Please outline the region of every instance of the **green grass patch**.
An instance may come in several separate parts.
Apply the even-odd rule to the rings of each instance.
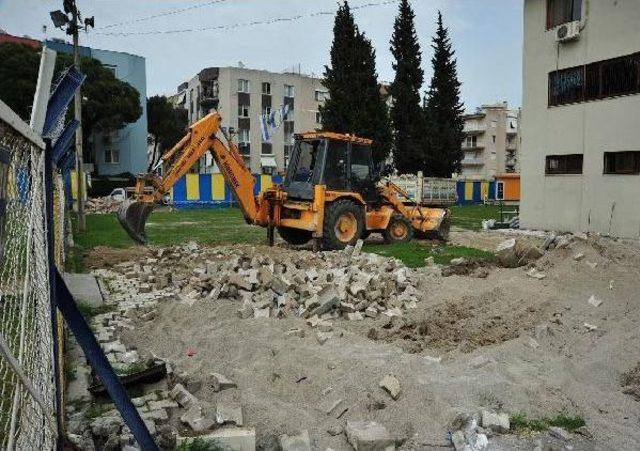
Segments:
[[[413,268],[421,267],[425,266],[425,259],[429,257],[433,257],[436,264],[449,264],[452,259],[461,257],[492,262],[496,259],[493,253],[474,248],[462,246],[452,246],[426,241],[414,240],[408,243],[390,244],[365,244],[364,251],[378,254],[383,256],[396,258],[400,260],[407,266]]]
[[[85,318],[85,319],[89,320],[98,315],[106,313],[113,311],[116,307],[115,305],[111,305],[105,304],[98,306],[93,306],[85,302],[79,301],[78,304],[78,308],[81,313]]]
[[[178,451],[225,451],[229,449],[217,440],[206,440],[199,438],[195,438],[193,439],[188,439],[182,442],[176,449]]]
[[[491,219],[500,220],[501,217],[500,212],[502,208],[498,205],[464,205],[462,206],[455,206],[451,207],[452,219],[452,225],[458,227],[470,230],[481,230],[482,226],[482,220],[486,220]],[[517,206],[513,205],[506,205],[502,207],[505,212],[511,212],[517,209]],[[509,215],[510,217],[514,215]]]
[[[101,416],[105,413],[114,408],[113,404],[109,402],[103,403],[92,403],[87,409],[84,414],[87,419],[93,419],[97,418]]]
[[[239,209],[235,208],[215,209],[159,211],[154,212],[149,216],[146,227],[148,239],[148,244],[162,246],[177,245],[192,241],[202,244],[212,245],[230,243],[266,243],[266,229],[246,223]],[[75,239],[76,245],[85,250],[98,246],[106,246],[118,248],[125,248],[135,245],[116,219],[115,215],[105,214],[87,215],[87,230],[76,234]]]
[[[534,419],[529,419],[526,414],[520,413],[511,416],[510,421],[512,429],[516,431],[535,431],[537,432],[547,430],[550,426],[561,427],[566,430],[572,432],[586,425],[585,419],[580,416],[570,416],[564,413],[559,414],[553,417],[549,417]]]

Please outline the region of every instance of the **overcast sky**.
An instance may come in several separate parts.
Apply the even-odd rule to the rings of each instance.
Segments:
[[[77,0],[81,12],[86,16],[96,15],[96,29],[81,35],[81,43],[97,48],[134,53],[145,57],[147,64],[148,95],[174,93],[178,84],[188,79],[205,67],[235,65],[241,60],[247,67],[277,71],[300,66],[303,72],[319,75],[328,61],[332,35],[333,18],[330,14],[307,17],[311,13],[336,10],[337,0],[199,0],[185,1],[147,0]],[[471,110],[482,104],[506,100],[513,106],[521,105],[522,14],[523,0],[413,0],[427,83],[431,74],[430,60],[432,53],[429,44],[434,31],[437,9],[442,10],[446,26],[450,28],[456,52],[464,102],[467,109]],[[51,26],[48,11],[62,8],[62,0],[0,0],[0,28],[17,35],[29,35],[35,38],[65,38],[65,34]],[[393,80],[392,59],[389,44],[397,3],[360,8],[355,13],[357,23],[372,41],[377,53],[377,66],[380,80]],[[220,26],[294,16],[304,16],[294,21],[236,27],[231,29],[164,34],[113,36],[103,33],[179,30]],[[149,20],[138,20],[178,9],[205,4],[180,13],[167,15]],[[349,0],[352,7],[372,3],[380,3],[384,0]],[[43,34],[42,25],[47,25],[47,32]],[[120,26],[103,27],[128,22]]]

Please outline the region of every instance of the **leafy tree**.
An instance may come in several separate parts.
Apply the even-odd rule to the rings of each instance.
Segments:
[[[0,44],[0,99],[5,103],[23,119],[28,122],[31,114],[31,108],[35,91],[39,67],[40,58],[38,52],[33,48],[23,45],[11,43]]]
[[[116,78],[113,72],[93,58],[81,58],[81,70],[87,76],[82,88],[82,117],[85,154],[90,154],[90,142],[94,132],[112,132],[138,120],[142,114],[139,92],[129,84]],[[0,45],[0,98],[6,103],[25,121],[29,120],[37,79],[40,58],[38,50],[24,45],[6,43]],[[73,65],[73,55],[58,54],[55,71],[54,80],[58,79],[62,71]]]
[[[160,153],[173,147],[183,136],[188,124],[187,109],[175,109],[165,96],[154,96],[147,99],[148,132],[154,137],[154,146],[151,160],[149,166],[149,172],[159,160]]]
[[[415,15],[408,0],[401,0],[398,15],[395,20],[393,33],[391,41],[391,51],[395,59],[393,66],[395,73],[395,78],[389,89],[394,101],[391,111],[391,117],[394,133],[394,144],[393,157],[395,168],[401,173],[414,173],[422,168],[425,124],[422,109],[420,91],[424,82],[424,72],[421,67],[422,57],[414,22]]]
[[[344,133],[353,133],[373,140],[373,157],[376,162],[383,162],[389,154],[391,146],[391,134],[387,107],[380,95],[380,87],[377,81],[377,74],[375,66],[375,52],[369,39],[359,30],[346,0],[339,6],[334,23],[334,38],[331,50],[331,66],[325,66],[325,78],[324,83],[329,92],[329,98],[321,109],[324,129]]]
[[[425,157],[423,169],[425,175],[437,177],[451,177],[453,172],[459,172],[463,153],[461,146],[463,138],[463,104],[460,99],[460,90],[461,84],[458,79],[457,70],[457,63],[450,39],[448,29],[444,27],[441,13],[439,11],[436,34],[433,39],[434,55],[432,59],[433,75],[426,99],[425,114],[427,126],[426,136]]]

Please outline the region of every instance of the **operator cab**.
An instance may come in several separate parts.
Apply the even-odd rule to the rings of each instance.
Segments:
[[[374,172],[371,149],[371,141],[348,135],[318,132],[296,135],[295,144],[289,163],[284,183],[284,188],[289,198],[304,200],[313,200],[315,185],[325,185],[327,190],[331,191],[352,192],[360,193],[367,201],[372,201],[377,194],[375,187],[376,178]]]

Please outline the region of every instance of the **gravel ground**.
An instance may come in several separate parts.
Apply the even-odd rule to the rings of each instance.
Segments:
[[[525,269],[492,269],[486,279],[463,276],[438,277],[423,269],[426,287],[417,308],[389,326],[387,320],[333,321],[335,335],[321,346],[302,318],[239,319],[236,314],[238,301],[206,300],[189,305],[167,301],[161,304],[154,320],[122,332],[122,341],[144,353],[166,358],[180,375],[193,379],[211,372],[224,373],[239,385],[235,394],[242,406],[246,424],[256,429],[259,447],[270,449],[280,434],[308,429],[314,449],[350,449],[343,434],[331,435],[328,431],[338,431],[347,420],[375,420],[404,441],[403,449],[439,449],[449,446],[450,422],[460,413],[474,413],[483,408],[526,414],[531,418],[551,417],[561,412],[584,417],[591,439],[575,433],[569,443],[576,450],[640,450],[640,403],[621,387],[622,374],[635,368],[640,359],[639,296],[640,252],[639,244],[590,239],[573,241],[572,248],[550,251],[536,265],[547,276],[541,281],[528,276]],[[541,433],[489,437],[490,449],[532,449],[539,444],[546,449],[562,449],[566,444]],[[392,400],[377,384],[386,374],[396,375],[403,389],[398,400]],[[201,389],[193,394],[213,404],[228,395]],[[476,238],[487,248],[503,239],[502,235],[478,233]],[[340,418],[325,413],[324,405],[342,399]],[[452,239],[467,245],[474,245],[473,231]],[[294,327],[305,329],[306,337],[287,336],[286,331]],[[597,308],[587,302],[592,295],[604,302]],[[579,253],[585,254],[578,262],[573,257]],[[280,248],[275,252],[297,252]],[[591,331],[584,323],[597,327]],[[265,254],[275,250],[264,247]]]

